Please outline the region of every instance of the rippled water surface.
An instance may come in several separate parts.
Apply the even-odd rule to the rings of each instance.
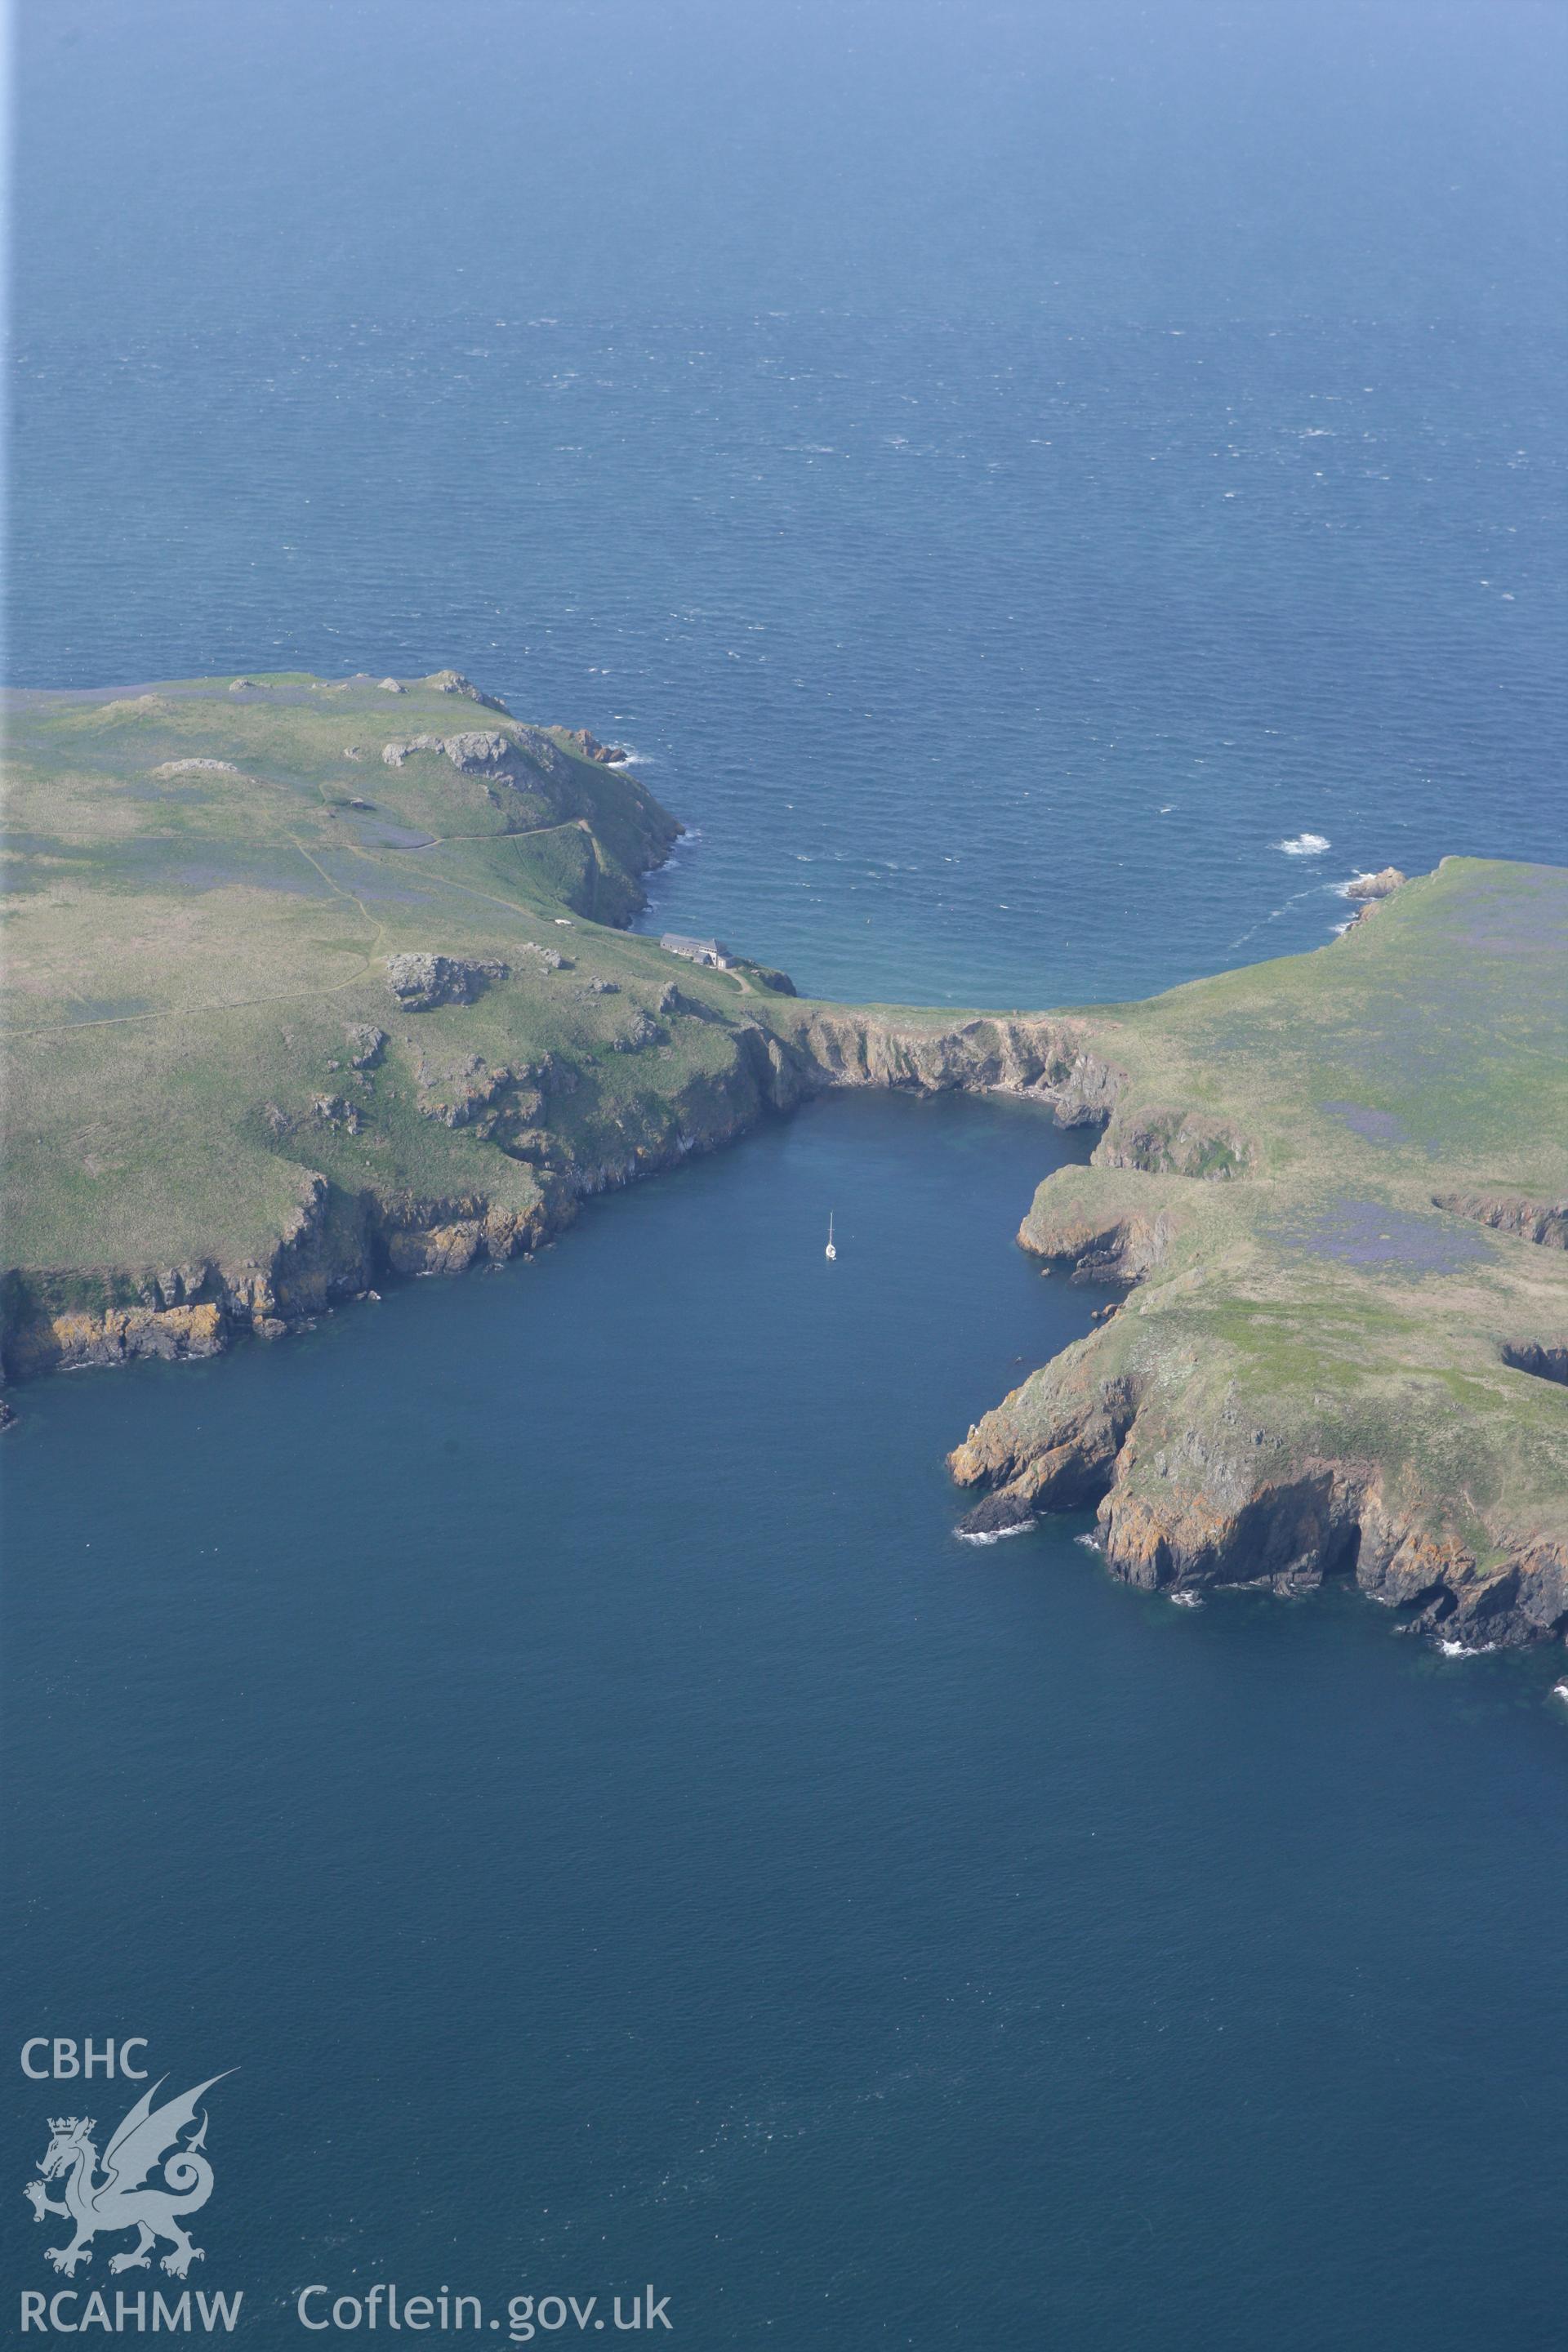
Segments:
[[[37,1387],[5,1444],[6,2007],[15,2035],[141,2035],[180,2084],[237,2066],[211,2096],[204,2288],[244,2288],[250,2341],[299,2344],[293,2291],[588,2294],[667,2293],[680,2344],[1079,2352],[1521,2352],[1552,2340],[1568,2304],[1564,1739],[1548,1660],[1436,1658],[1349,1597],[1176,1609],[1110,1585],[1068,1521],[985,1549],[957,1545],[942,1454],[1024,1370],[1085,1328],[1095,1295],[1039,1279],[1009,1239],[1040,1175],[1080,1149],[1014,1105],[829,1104],[608,1203],[531,1267],[398,1289],[283,1348]],[[525,715],[624,739],[688,832],[647,919],[720,934],[845,997],[1030,1005],[1142,992],[1330,937],[1354,869],[1466,852],[1563,856],[1562,19],[1532,5],[1187,11],[658,6],[116,9],[75,0],[28,17],[21,63],[35,104],[14,344],[9,678],[73,687],[269,667],[468,672]],[[6,2293],[57,2285],[18,2190],[59,2107],[119,2116],[118,2087],[14,2078],[5,2127]]]
[[[1331,888],[1361,866],[1426,867],[1446,853],[1560,856],[1566,524],[1560,345],[1548,334],[1484,345],[1439,325],[1165,325],[1075,332],[989,320],[953,328],[812,315],[590,325],[468,316],[437,335],[404,323],[29,349],[16,365],[23,445],[14,673],[18,682],[86,684],[266,667],[409,673],[456,663],[532,719],[585,725],[637,749],[647,780],[693,832],[655,891],[655,919],[733,937],[824,994],[1014,1005],[1146,992],[1214,968],[1321,942],[1347,911]]]
[[[1568,2025],[1564,1736],[1533,1661],[1438,1662],[1363,1604],[1236,1601],[1185,1612],[1111,1586],[1065,1524],[982,1549],[955,1544],[942,1452],[1025,1366],[1083,1329],[1099,1294],[1042,1281],[1007,1241],[1012,1220],[1064,1142],[1019,1107],[858,1099],[822,1107],[614,1202],[531,1267],[400,1290],[286,1348],[36,1390],[9,1445],[8,2011],[30,2032],[142,2032],[183,2081],[239,2065],[208,2102],[217,2172],[201,2285],[247,2288],[261,2342],[300,2341],[289,2295],[309,2283],[512,2294],[669,2291],[681,2340],[713,2346],[1214,2344],[1363,2347],[1539,2343],[1568,2278],[1556,2218],[1565,2133],[1552,2057]],[[16,2181],[42,2151],[42,2119],[82,2087],[50,2084],[13,2104]],[[47,2279],[21,2199],[1,2210],[12,2279]],[[841,1255],[821,1256],[829,1202]]]

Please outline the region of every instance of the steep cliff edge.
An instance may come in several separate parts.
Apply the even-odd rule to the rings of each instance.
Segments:
[[[1019,1234],[1042,1264],[1130,1285],[1121,1310],[983,1418],[952,1458],[957,1480],[980,1490],[966,1531],[992,1535],[1050,1508],[1092,1507],[1112,1572],[1173,1592],[1241,1581],[1292,1591],[1339,1573],[1451,1642],[1519,1642],[1568,1627],[1568,873],[1463,860],[1389,889],[1331,949],[1199,982],[1147,1003],[1008,1015],[813,1003],[761,964],[698,968],[624,928],[679,827],[632,773],[576,735],[525,725],[450,672],[384,686],[299,677],[191,681],[115,694],[9,697],[13,892],[5,1053],[9,1121],[3,1349],[6,1373],[214,1353],[239,1332],[274,1339],[390,1275],[449,1274],[538,1247],[589,1197],[716,1146],[826,1088],[1005,1091],[1101,1133],[1091,1160],[1046,1181]]]
[[[12,914],[5,1040],[9,1119],[3,1349],[6,1374],[214,1354],[239,1332],[275,1339],[391,1275],[450,1273],[531,1250],[569,1223],[582,1200],[725,1141],[826,1087],[999,1087],[1038,1099],[1065,1119],[1103,1118],[1116,1082],[1071,1020],[936,1016],[803,1004],[785,977],[744,959],[724,971],[696,967],[624,927],[680,828],[626,767],[583,735],[525,725],[452,671],[395,684],[287,676],[182,682],[111,694],[8,698]]]
[[[1563,1247],[1568,1144],[1568,872],[1448,860],[1331,949],[1206,981],[1114,1015],[1115,1053],[1125,1076],[1092,1163],[1047,1178],[1022,1225],[1019,1243],[1047,1264],[1132,1286],[1114,1316],[988,1412],[950,1458],[958,1483],[985,1490],[963,1530],[994,1535],[1057,1506],[1095,1507],[1098,1541],[1112,1574],[1184,1596],[1229,1583],[1299,1591],[1342,1574],[1410,1622],[1463,1648],[1521,1643],[1568,1631],[1568,1274]]]
[[[923,1013],[902,1008],[863,1008],[797,1003],[770,1007],[770,1026],[791,1048],[795,1065],[809,1088],[872,1087],[931,1094],[952,1090],[1001,1092],[1040,1102],[1064,1125],[1095,1124],[1110,1117],[1122,1075],[1091,1041],[1089,1024],[1072,1015],[952,1015]]]

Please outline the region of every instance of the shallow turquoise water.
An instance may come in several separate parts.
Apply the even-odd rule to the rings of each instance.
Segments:
[[[5,2003],[17,2033],[139,2034],[180,2084],[237,2064],[212,2096],[205,2288],[244,2286],[252,2341],[298,2344],[291,2289],[626,2294],[653,2279],[687,2344],[1079,2352],[1468,2352],[1548,2342],[1567,2303],[1563,1738],[1550,1659],[1437,1660],[1347,1595],[1178,1611],[1110,1585],[1068,1521],[983,1550],[956,1544],[942,1454],[1020,1371],[1084,1328],[1096,1294],[1040,1281],[1009,1239],[1039,1175],[1081,1148],[1015,1106],[835,1103],[608,1203],[531,1267],[400,1288],[279,1349],[37,1388],[6,1444]],[[67,686],[270,667],[468,671],[527,714],[625,737],[691,832],[647,918],[716,931],[844,996],[1027,1005],[1142,992],[1329,936],[1352,868],[1463,851],[1562,857],[1563,22],[1531,5],[1058,10],[670,5],[114,7],[25,12],[6,676]],[[4,2138],[16,2186],[84,2087],[14,2079]],[[54,2284],[15,2189],[0,2197],[7,2292]]]

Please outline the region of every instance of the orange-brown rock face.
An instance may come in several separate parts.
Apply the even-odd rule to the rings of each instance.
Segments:
[[[224,1318],[216,1303],[160,1309],[139,1307],[108,1309],[101,1313],[66,1312],[29,1326],[16,1339],[12,1368],[18,1373],[121,1364],[138,1358],[174,1360],[212,1356],[225,1346]]]
[[[956,1483],[990,1490],[958,1523],[961,1535],[982,1538],[1026,1526],[1042,1509],[1097,1506],[1100,1549],[1111,1574],[1143,1590],[1191,1592],[1219,1586],[1259,1587],[1284,1593],[1310,1591],[1335,1573],[1352,1576],[1367,1597],[1401,1612],[1407,1626],[1465,1649],[1518,1645],[1568,1633],[1568,1546],[1542,1535],[1495,1543],[1484,1558],[1455,1531],[1428,1524],[1421,1496],[1391,1497],[1374,1465],[1293,1456],[1290,1450],[1228,1408],[1197,1426],[1173,1413],[1158,1381],[1128,1366],[1126,1345],[1108,1328],[1071,1348],[988,1413],[948,1460]]]
[[[1100,1377],[1090,1341],[1069,1349],[989,1413],[949,1458],[949,1469],[960,1486],[989,1485],[994,1490],[961,1521],[961,1532],[978,1535],[1025,1523],[1043,1507],[1080,1507],[1097,1501],[1105,1491],[1135,1412],[1135,1393],[1130,1382]]]
[[[1144,1588],[1192,1588],[1218,1583],[1265,1585],[1282,1591],[1309,1589],[1352,1555],[1354,1520],[1347,1507],[1347,1496],[1331,1473],[1319,1469],[1291,1479],[1261,1481],[1237,1503],[1211,1492],[1173,1489],[1166,1496],[1110,1491],[1100,1511],[1104,1555],[1118,1575]]]
[[[827,1087],[883,1087],[917,1092],[994,1091],[1027,1097],[1047,1105],[1063,1124],[1097,1123],[1108,1115],[1121,1083],[1121,1074],[1090,1045],[1085,1024],[1054,1016],[984,1016],[963,1019],[946,1028],[846,1009],[804,1007],[797,1024],[787,1030],[809,1091]]]

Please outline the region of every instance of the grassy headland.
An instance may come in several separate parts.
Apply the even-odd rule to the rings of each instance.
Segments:
[[[1330,948],[1197,982],[1149,1003],[1083,1013],[1094,1051],[1116,1067],[1115,1108],[1089,1167],[1060,1171],[1042,1185],[1019,1236],[1041,1258],[1121,1275],[1136,1284],[1121,1310],[990,1412],[953,1456],[956,1475],[993,1490],[973,1517],[983,1532],[1055,1501],[1098,1502],[1105,1555],[1120,1574],[1155,1586],[1271,1580],[1287,1590],[1352,1569],[1366,1591],[1468,1642],[1518,1640],[1568,1622],[1568,870],[1450,859],[1378,905]]]
[[[970,1531],[994,1534],[1053,1504],[1097,1502],[1110,1565],[1151,1585],[1267,1580],[1289,1589],[1352,1568],[1368,1591],[1464,1639],[1520,1640],[1568,1623],[1568,872],[1458,861],[1400,889],[1330,949],[1198,982],[1145,1004],[1013,1017],[808,1004],[762,965],[705,971],[624,929],[679,828],[632,774],[580,735],[523,725],[452,673],[390,684],[279,676],[10,698],[9,1140],[4,1348],[6,1371],[215,1351],[243,1328],[270,1338],[394,1271],[446,1272],[537,1246],[590,1194],[713,1145],[826,1086],[1005,1088],[1106,1128],[1091,1163],[1043,1184],[1020,1238],[1042,1256],[1135,1281],[1119,1313],[988,1414],[952,1459],[959,1478],[987,1488]]]

